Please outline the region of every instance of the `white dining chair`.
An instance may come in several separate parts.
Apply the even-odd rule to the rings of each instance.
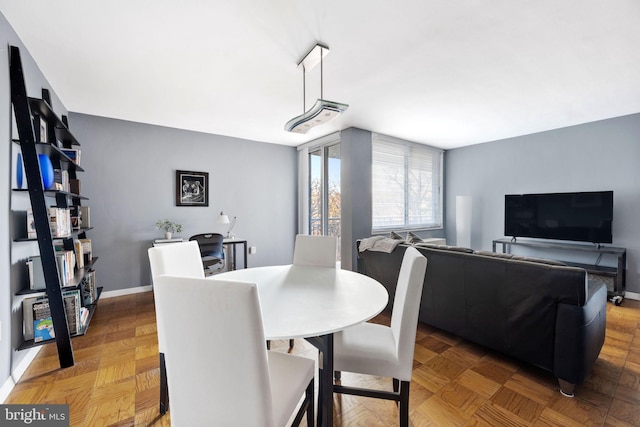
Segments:
[[[152,280],[157,276],[162,275],[176,275],[190,277],[199,277],[204,278],[205,274],[198,242],[196,241],[188,241],[184,242],[165,244],[147,249],[150,263]]]
[[[230,426],[283,427],[295,415],[292,425],[298,426],[306,411],[308,427],[314,425],[314,386],[315,360],[266,350],[261,308],[257,288],[254,283],[161,275],[155,279],[156,304],[162,313],[157,322],[165,332],[165,347],[169,389],[171,397],[171,425],[176,426],[202,426],[209,425]]]
[[[294,250],[293,265],[297,265],[336,268],[337,240],[336,236],[313,235],[300,235],[296,235]]]
[[[197,241],[190,241],[186,242],[165,244],[148,249],[148,253],[151,271],[152,281],[155,285],[156,279],[161,275],[172,275],[199,278],[204,278],[205,274],[200,251],[199,246]],[[160,402],[159,410],[162,415],[168,410],[168,403],[169,397],[168,393],[166,367],[164,358],[165,350],[165,340],[163,328],[158,323],[157,327],[160,373]],[[162,316],[161,309],[156,303],[156,319]],[[154,297],[156,289],[154,285]]]
[[[415,342],[420,302],[427,264],[427,260],[416,248],[408,247],[405,252],[400,269],[392,312],[390,326],[375,324],[368,322],[351,327],[334,334],[334,373],[336,380],[340,380],[340,371],[393,378],[393,392],[334,385],[334,392],[338,393],[392,400],[399,402],[399,423],[401,427],[409,426],[409,389],[412,373]]]
[[[298,234],[295,239],[294,250],[293,265],[336,268],[337,240],[336,236],[315,235],[304,235]],[[289,350],[292,350],[294,346],[294,339],[289,339]],[[269,341],[267,346],[270,347]]]

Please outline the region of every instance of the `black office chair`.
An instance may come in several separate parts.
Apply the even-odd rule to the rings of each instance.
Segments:
[[[189,237],[190,241],[194,240],[198,242],[205,272],[205,275],[210,275],[220,271],[225,268],[225,257],[223,247],[223,235],[218,233],[206,233],[204,234],[199,234]]]

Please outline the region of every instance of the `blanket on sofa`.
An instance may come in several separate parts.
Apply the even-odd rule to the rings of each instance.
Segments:
[[[383,236],[375,236],[363,239],[362,239],[359,246],[359,251],[362,252],[367,250],[381,252],[391,253],[395,249],[397,245],[403,242],[403,240],[394,239]]]

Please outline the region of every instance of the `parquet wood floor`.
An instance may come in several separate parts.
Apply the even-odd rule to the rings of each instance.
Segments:
[[[566,398],[559,393],[556,380],[552,375],[425,325],[419,324],[410,397],[411,426],[463,426],[467,427],[498,426],[640,426],[640,301],[625,300],[620,307],[608,304],[606,341],[590,378],[576,389],[576,398]],[[71,426],[170,426],[170,412],[161,418],[158,412],[159,374],[153,293],[140,294],[101,300],[87,335],[73,340],[76,366],[63,370],[59,368],[55,345],[45,346],[18,383],[5,403],[66,403],[70,404]],[[397,409],[393,402],[343,395],[335,395],[335,425],[350,426],[397,426]],[[342,383],[392,388],[387,380],[344,373]],[[294,353],[315,356],[315,349],[303,340],[296,340]],[[287,351],[288,341],[272,342],[273,351]],[[375,320],[388,323],[388,316],[383,314]]]

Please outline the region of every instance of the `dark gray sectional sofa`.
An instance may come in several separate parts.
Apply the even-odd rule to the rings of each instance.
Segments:
[[[420,309],[419,320],[463,338],[552,372],[559,381],[561,391],[566,395],[573,395],[574,386],[583,382],[588,375],[600,352],[605,336],[607,290],[605,284],[588,282],[586,270],[566,266],[554,261],[477,251],[456,247],[418,244],[413,244],[427,257],[428,262]],[[399,244],[391,253],[368,251],[358,252],[358,271],[380,281],[389,291],[391,308],[402,257],[409,244]]]

